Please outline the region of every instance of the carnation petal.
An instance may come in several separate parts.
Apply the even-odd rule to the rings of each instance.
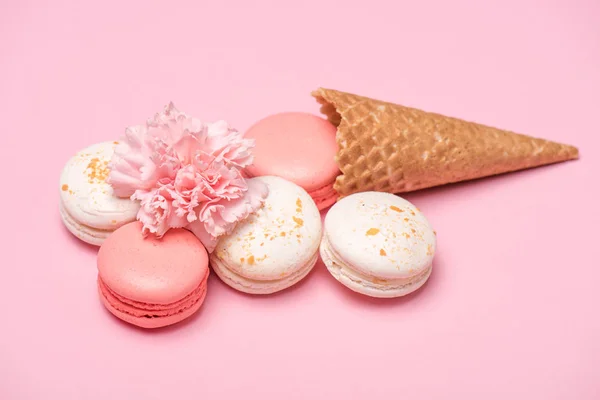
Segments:
[[[216,247],[218,240],[217,238],[209,234],[206,230],[204,225],[205,224],[198,220],[191,223],[185,227],[192,232],[202,243],[208,252],[212,253]]]
[[[261,206],[268,192],[267,186],[260,182],[246,182],[239,170],[252,162],[251,150],[254,146],[254,141],[244,137],[224,121],[205,123],[178,110],[173,103],[169,103],[163,110],[147,120],[146,124],[127,128],[123,139],[116,149],[110,164],[109,182],[113,188],[115,195],[127,197],[141,202],[137,218],[143,223],[143,232],[162,236],[170,228],[193,227],[207,248],[214,248],[218,236],[231,232],[236,225]]]
[[[209,202],[203,206],[199,212],[199,217],[200,221],[204,222],[206,231],[210,234],[216,237],[230,233],[240,221],[244,220],[252,213],[256,212],[262,205],[268,194],[268,188],[263,182],[256,180],[247,180],[248,189],[243,196],[233,200],[221,199]]]

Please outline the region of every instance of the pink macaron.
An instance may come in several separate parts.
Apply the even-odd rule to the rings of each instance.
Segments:
[[[132,324],[145,328],[157,328],[177,323],[189,317],[199,309],[205,298],[209,273],[207,252],[198,239],[189,231],[182,229],[170,229],[160,240],[153,235],[143,236],[141,222],[132,222],[119,228],[106,239],[100,248],[97,259],[98,273],[98,287],[100,298],[108,310],[117,317]]]
[[[319,210],[329,207],[337,200],[338,196],[333,187],[334,181],[340,172],[335,161],[335,155],[337,151],[336,134],[336,127],[323,118],[308,113],[292,112],[270,115],[256,123],[246,132],[245,137],[255,139],[254,163],[245,170],[246,175],[250,177],[265,176],[278,176],[294,183],[306,190],[316,203]]]

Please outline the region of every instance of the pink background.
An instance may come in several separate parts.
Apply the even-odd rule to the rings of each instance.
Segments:
[[[203,399],[216,398],[273,399],[391,398],[414,399],[598,399],[600,360],[598,204],[600,73],[600,4],[595,0],[494,1],[286,1],[138,2],[107,1],[92,7],[85,2],[0,0],[0,102],[2,153],[3,268],[0,278],[0,399]],[[116,320],[103,309],[96,294],[96,249],[81,244],[60,225],[57,207],[59,173],[65,161],[79,149],[96,142],[118,138],[126,126],[141,122],[172,99],[184,111],[207,120],[225,118],[241,130],[270,113],[293,110],[319,112],[309,92],[322,85],[449,114],[580,146],[582,160],[486,180],[425,191],[405,196],[423,210],[438,232],[439,250],[430,282],[417,294],[398,300],[375,300],[356,295],[337,284],[320,264],[302,284],[277,296],[251,297],[232,291],[213,276],[204,308],[190,321],[161,331],[141,331]]]

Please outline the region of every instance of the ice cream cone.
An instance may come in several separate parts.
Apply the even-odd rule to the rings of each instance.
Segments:
[[[339,148],[336,157],[341,173],[337,178],[334,187],[341,197],[360,191],[378,191],[401,193],[456,182],[484,177],[578,158],[578,150],[574,147],[507,131],[437,114],[334,90],[320,88],[312,94],[322,106],[321,110],[337,128],[337,141]]]

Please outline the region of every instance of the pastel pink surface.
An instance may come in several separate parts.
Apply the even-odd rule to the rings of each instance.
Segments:
[[[93,2],[27,0],[0,3],[0,114],[2,118],[2,254],[0,354],[0,399],[261,399],[489,399],[597,400],[600,345],[598,242],[598,181],[600,162],[597,115],[600,99],[599,2],[590,0],[418,1],[231,1],[159,3],[138,0]],[[278,295],[256,298],[228,289],[213,273],[208,281],[209,291],[199,312],[183,322],[161,330],[144,331],[114,320],[97,298],[96,249],[81,243],[60,224],[56,187],[61,169],[72,154],[90,144],[118,138],[128,124],[141,123],[172,99],[180,109],[208,121],[224,118],[243,132],[263,116],[290,110],[319,113],[310,91],[321,85],[384,99],[578,145],[582,152],[580,161],[407,195],[407,199],[421,209],[439,235],[434,271],[426,286],[406,298],[388,301],[353,294],[334,280],[320,262],[302,283]]]
[[[276,175],[293,182],[302,187],[314,197],[319,197],[320,203],[327,203],[331,206],[331,198],[336,196],[332,189],[333,182],[340,172],[334,158],[337,150],[335,135],[337,129],[322,117],[307,113],[295,112],[287,112],[269,116],[259,121],[246,131],[245,137],[256,139],[256,145],[253,151],[254,157],[254,163],[246,169],[251,176],[263,176]]]

